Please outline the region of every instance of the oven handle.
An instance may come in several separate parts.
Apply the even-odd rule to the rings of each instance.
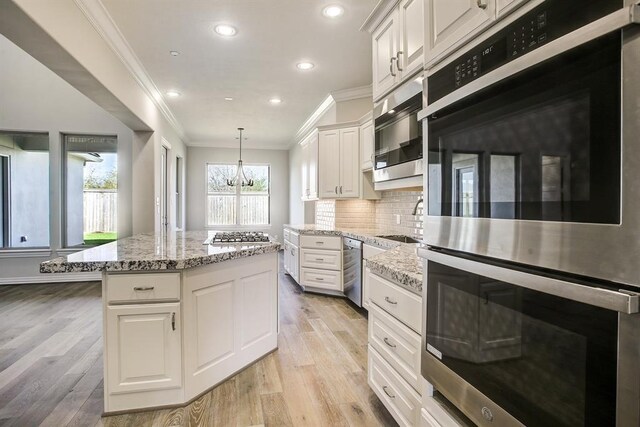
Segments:
[[[626,314],[634,314],[640,312],[640,294],[623,291],[615,291],[601,288],[597,288],[511,269],[458,257],[430,250],[420,249],[420,255],[430,261],[436,262],[450,267],[540,292]]]
[[[607,34],[623,28],[632,24],[640,24],[640,3],[636,3],[630,6],[621,9],[561,37],[486,74],[469,83],[429,105],[419,112],[417,117],[419,121],[440,110],[502,80],[512,76],[546,60]]]

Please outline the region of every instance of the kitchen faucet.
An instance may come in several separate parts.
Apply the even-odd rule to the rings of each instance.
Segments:
[[[413,210],[412,215],[417,215],[417,213],[418,207],[420,203],[423,203],[423,198],[420,198],[416,203]]]

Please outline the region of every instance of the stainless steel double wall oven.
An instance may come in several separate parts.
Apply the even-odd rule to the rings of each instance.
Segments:
[[[519,16],[499,24],[473,46],[428,74],[425,87],[426,106],[419,116],[427,121],[425,139],[428,200],[424,228],[425,251],[425,306],[422,369],[424,377],[478,425],[581,426],[640,426],[640,418],[640,218],[640,24],[640,7],[627,0],[551,0],[526,2]]]

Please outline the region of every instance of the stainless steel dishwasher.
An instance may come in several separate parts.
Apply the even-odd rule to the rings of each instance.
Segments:
[[[344,237],[343,240],[343,283],[345,295],[359,307],[362,307],[362,242],[357,240]]]

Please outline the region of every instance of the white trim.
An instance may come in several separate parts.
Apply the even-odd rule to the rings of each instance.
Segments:
[[[328,95],[322,102],[307,119],[296,133],[294,140],[298,141],[305,138],[310,131],[314,128],[317,123],[327,112],[332,107],[336,104],[336,102],[332,95]]]
[[[139,85],[145,92],[182,140],[187,140],[186,135],[182,126],[165,102],[162,94],[151,78],[142,64],[106,9],[101,0],[73,0],[99,34],[105,41],[126,67]]]
[[[99,281],[102,279],[101,272],[96,272],[63,273],[43,273],[37,276],[28,276],[14,277],[0,278],[0,286],[5,285],[30,284],[45,283],[75,282],[88,281]]]
[[[372,33],[381,23],[396,6],[399,2],[399,0],[380,0],[366,19],[359,29],[361,31],[366,31]]]
[[[238,150],[238,144],[234,142],[226,141],[190,141],[184,144],[188,147],[217,148],[230,148]],[[280,150],[287,151],[289,148],[289,144],[261,144],[258,146],[252,146],[251,143],[243,142],[243,151],[248,150]]]
[[[372,85],[369,85],[352,88],[336,91],[331,92],[330,95],[336,102],[341,102],[358,99],[365,98],[373,98]]]
[[[6,250],[0,250],[0,259],[5,258],[50,258],[52,254],[52,249],[8,249]]]
[[[343,122],[331,124],[318,126],[317,129],[319,131],[331,130],[336,129],[340,129],[350,127],[359,127],[361,123],[360,123],[359,119],[354,121]]]

